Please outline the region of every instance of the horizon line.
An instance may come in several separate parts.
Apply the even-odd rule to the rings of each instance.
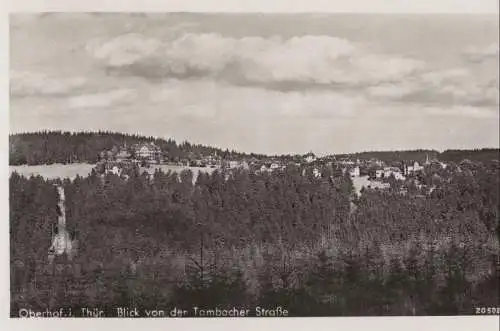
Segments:
[[[241,154],[252,154],[268,156],[284,156],[303,155],[311,152],[317,156],[343,155],[347,155],[367,153],[415,152],[423,151],[432,152],[443,153],[447,151],[460,151],[495,150],[500,151],[500,147],[495,147],[489,146],[470,148],[451,148],[441,149],[428,147],[428,148],[421,147],[409,149],[401,149],[369,150],[335,153],[320,153],[311,151],[302,153],[270,153],[248,152],[201,143],[191,142],[186,139],[178,140],[174,137],[164,137],[152,135],[148,135],[141,133],[128,133],[116,131],[98,130],[87,130],[89,131],[81,130],[80,131],[74,130],[69,130],[52,129],[48,130],[33,131],[19,132],[9,132],[9,136],[46,133],[61,133],[80,134],[89,133],[89,134],[102,132],[108,134],[115,134],[129,136],[137,136],[140,138],[151,139],[172,140],[179,145],[186,142],[192,145],[201,145],[206,147],[232,151]]]

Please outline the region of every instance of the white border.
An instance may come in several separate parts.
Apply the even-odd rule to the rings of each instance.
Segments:
[[[229,330],[234,331],[295,330],[299,331],[308,330],[329,330],[333,331],[342,330],[398,331],[402,330],[409,331],[441,331],[448,330],[459,331],[463,330],[480,331],[498,330],[498,316],[480,317],[471,316],[467,317],[461,316],[459,317],[378,317],[364,317],[298,318],[282,318],[210,319],[82,319],[49,320],[45,319],[35,320],[10,320],[6,330],[34,330],[38,331],[68,329],[73,331],[104,330],[111,330],[118,329],[124,331],[141,330],[179,330],[189,328],[206,331]]]
[[[8,319],[10,298],[9,287],[8,177],[8,59],[8,12],[88,11],[118,12],[123,11],[160,12],[337,12],[432,13],[498,13],[498,0],[492,0],[302,0],[130,0],[44,0],[10,0],[5,9],[0,7],[1,16],[0,21],[1,30],[0,39],[0,117],[1,144],[0,149],[0,209],[3,215],[1,221],[3,226],[1,255],[3,266],[0,276],[2,287],[0,302],[0,328],[4,330],[57,330],[65,328],[73,330],[111,329],[134,330],[141,328],[145,330],[159,330],[195,328],[219,330],[223,329],[236,330],[315,330],[319,329],[332,330],[403,330],[407,331],[416,330],[455,330],[498,330],[499,322],[498,316],[481,317],[472,316],[448,317],[419,317],[415,318],[393,317],[332,318],[244,319],[170,319],[165,320],[151,319],[137,319],[131,320],[105,319],[27,320]]]
[[[156,12],[249,12],[264,12],[269,13],[276,12],[289,13],[312,12],[388,13],[491,13],[499,13],[498,0],[348,0],[218,0],[91,0],[87,1],[75,0],[9,0],[9,11],[28,11],[32,12],[49,11],[104,11],[108,12],[125,11]]]

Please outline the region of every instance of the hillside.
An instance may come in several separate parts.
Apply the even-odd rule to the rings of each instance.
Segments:
[[[335,155],[337,159],[348,158],[355,160],[358,159],[362,161],[367,160],[374,159],[382,161],[389,164],[389,163],[401,161],[411,162],[412,161],[417,161],[421,163],[425,162],[427,156],[429,159],[438,158],[439,152],[435,150],[408,150],[406,151],[373,151],[356,153],[346,154],[341,154]]]
[[[439,155],[439,159],[445,162],[459,162],[466,159],[477,162],[488,162],[492,160],[499,160],[500,153],[500,149],[486,148],[481,149],[467,150],[447,150]]]
[[[75,133],[58,131],[43,131],[31,133],[13,134],[9,136],[9,165],[21,165],[25,164],[32,165],[60,163],[81,162],[93,163],[97,162],[99,153],[102,151],[125,145],[130,146],[137,143],[148,143],[153,142],[162,149],[168,161],[178,161],[182,159],[202,157],[216,154],[223,157],[240,157],[245,154],[202,145],[192,144],[188,142],[178,143],[172,139],[165,139],[103,131],[93,132],[79,132]]]
[[[499,160],[500,149],[488,148],[481,149],[459,150],[446,150],[441,153],[435,150],[426,150],[422,149],[418,150],[394,151],[377,151],[335,155],[337,159],[348,158],[355,160],[366,160],[375,159],[383,161],[387,163],[402,161],[410,162],[415,161],[421,163],[425,162],[428,157],[429,160],[436,159],[446,163],[453,162],[458,163],[467,159],[476,162],[488,162],[494,160]]]
[[[201,158],[205,156],[217,154],[223,158],[239,159],[246,157],[267,158],[261,154],[247,153],[225,150],[219,148],[185,142],[179,143],[172,139],[165,139],[105,131],[85,132],[42,131],[31,133],[13,134],[9,135],[9,165],[35,165],[61,163],[82,162],[93,163],[97,162],[99,153],[104,150],[108,150],[119,146],[153,142],[160,147],[166,157],[167,161],[176,162],[181,160]],[[437,159],[444,162],[460,162],[465,159],[478,162],[487,162],[493,160],[499,160],[500,150],[491,148],[469,150],[447,150],[441,153],[435,150],[375,151],[346,154],[335,154],[336,159],[348,158],[354,160],[366,160],[375,159],[380,160],[388,164],[401,161],[411,162],[416,161],[423,163],[427,159]],[[295,159],[291,156],[281,155],[281,159]],[[302,158],[299,154],[298,159]]]

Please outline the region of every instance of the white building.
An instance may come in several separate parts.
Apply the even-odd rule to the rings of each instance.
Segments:
[[[355,164],[355,162],[347,159],[342,159],[344,160],[340,160],[338,163],[345,166],[351,166]]]
[[[405,180],[406,178],[401,172],[397,172],[393,174],[395,175],[394,176],[396,180]]]
[[[229,168],[232,169],[238,168],[240,164],[239,163],[238,161],[229,161],[228,164]]]
[[[250,168],[250,166],[248,162],[246,161],[244,161],[240,163],[240,168],[244,169],[245,170],[249,170]]]
[[[424,170],[424,166],[422,166],[417,162],[415,162],[413,166],[413,171],[416,172],[422,171]]]
[[[390,177],[392,175],[394,176],[396,180],[404,180],[405,178],[405,177],[401,172],[399,168],[393,167],[385,167],[383,171],[383,177],[386,178]]]
[[[316,159],[316,155],[315,157],[314,153],[311,152],[305,155],[305,161],[308,163],[314,162]]]
[[[371,181],[368,176],[361,176],[357,177],[354,177],[352,180],[354,188],[354,191],[357,196],[361,196],[361,191],[363,188],[370,189],[385,189],[390,188],[390,184],[389,183],[385,183],[378,181]]]
[[[161,152],[160,148],[153,143],[145,143],[143,144],[135,145],[134,148],[136,158],[144,159],[152,161],[157,160],[161,157]]]
[[[357,166],[352,169],[351,169],[349,173],[351,177],[359,177],[360,175],[360,170],[359,166]]]
[[[115,166],[112,167],[109,172],[115,175],[120,176],[122,171],[119,167],[115,165]]]
[[[423,171],[424,169],[425,168],[418,163],[419,162],[413,162],[415,163],[411,166],[407,166],[406,169],[406,173],[407,175],[410,174]]]

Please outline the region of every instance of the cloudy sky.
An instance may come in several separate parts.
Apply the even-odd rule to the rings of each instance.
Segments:
[[[166,137],[251,152],[268,153],[303,153],[311,150],[319,154],[375,150],[430,148],[438,149],[457,148],[499,147],[499,72],[498,17],[491,15],[298,14],[292,15],[223,14],[212,15],[190,14],[61,14],[39,15],[16,14],[10,16],[10,132],[23,132],[43,129],[82,130],[101,129]]]

